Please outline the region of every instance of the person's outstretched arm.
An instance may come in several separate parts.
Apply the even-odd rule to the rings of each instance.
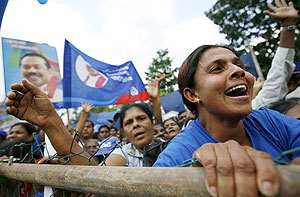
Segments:
[[[79,135],[81,136],[83,130],[85,126],[85,123],[87,119],[90,112],[94,107],[92,104],[88,103],[84,103],[80,104],[82,105],[82,112],[77,125],[76,128],[78,132]]]
[[[274,103],[282,99],[287,95],[288,91],[288,83],[292,75],[295,68],[294,62],[295,49],[295,43],[294,39],[295,35],[295,28],[290,30],[282,30],[280,36],[280,45],[273,59],[272,64],[267,76],[267,80],[265,81],[262,89],[256,97],[252,101],[252,105],[253,109],[257,109],[261,107],[271,107],[273,103]],[[272,11],[264,11],[264,13],[268,15],[272,18],[280,21],[281,26],[284,29],[288,27],[292,27],[296,25],[298,15],[291,1],[288,5],[285,0],[280,1],[276,1],[276,6],[269,4],[268,5]]]
[[[70,149],[72,142],[73,138],[69,132],[68,132],[59,116],[56,112],[54,107],[51,102],[48,98],[46,94],[44,93],[38,88],[27,80],[23,78],[22,83],[24,84],[13,84],[11,87],[11,91],[8,93],[6,102],[5,103],[7,107],[7,113],[12,115],[22,120],[25,120],[35,125],[39,126],[42,130],[46,132],[53,146],[57,152],[61,156],[71,156]],[[70,158],[70,164],[87,165],[89,160],[80,156],[75,156]],[[90,157],[88,153],[84,152],[82,148],[75,142],[72,147],[72,152],[76,153],[80,153],[85,156],[89,158]],[[92,165],[97,165],[97,164],[92,158]]]
[[[157,123],[161,123],[162,124],[161,104],[160,87],[160,85],[161,81],[165,79],[165,76],[163,75],[158,74],[155,79],[153,79],[149,80],[149,85],[148,83],[147,91],[151,99],[152,103],[153,114],[155,118]]]

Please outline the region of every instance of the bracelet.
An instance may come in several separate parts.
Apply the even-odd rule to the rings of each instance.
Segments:
[[[298,27],[295,25],[290,25],[292,26],[282,27],[281,26],[280,31],[287,31],[294,30]]]

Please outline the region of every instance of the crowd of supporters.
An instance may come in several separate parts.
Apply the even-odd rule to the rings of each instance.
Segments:
[[[94,123],[87,118],[94,106],[89,103],[82,103],[82,112],[77,125],[74,129],[65,126],[46,95],[35,86],[26,80],[21,84],[13,85],[6,102],[8,113],[28,122],[17,123],[11,127],[8,134],[0,131],[0,136],[2,140],[0,148],[2,159],[11,157],[20,158],[23,162],[38,163],[50,162],[63,164],[65,159],[49,158],[43,158],[45,132],[49,138],[58,155],[68,157],[68,164],[81,165],[97,165],[138,167],[151,166],[161,167],[168,166],[178,166],[188,159],[195,157],[204,167],[207,189],[212,196],[222,196],[229,195],[243,196],[250,193],[255,195],[259,192],[267,196],[272,196],[277,194],[279,186],[279,176],[272,158],[278,157],[280,153],[300,146],[300,73],[293,73],[295,66],[293,62],[295,54],[295,30],[298,14],[292,3],[287,4],[284,0],[276,1],[275,5],[269,4],[270,11],[263,11],[269,16],[280,21],[282,27],[280,41],[270,69],[265,82],[258,81],[248,72],[234,50],[228,46],[210,45],[203,45],[194,50],[187,58],[181,66],[178,77],[179,89],[186,107],[185,111],[179,112],[177,116],[163,118],[161,108],[160,84],[166,76],[160,75],[149,81],[147,90],[151,100],[150,104],[139,102],[124,106],[109,125],[101,125],[97,131],[94,130]],[[282,159],[284,163],[297,163],[300,153],[295,152]],[[34,147],[20,150],[19,146],[14,146],[21,143],[30,144]],[[71,155],[80,152],[84,157]],[[118,120],[119,128],[112,127]]]

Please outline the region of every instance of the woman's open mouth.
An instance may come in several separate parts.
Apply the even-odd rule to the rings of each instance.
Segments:
[[[142,136],[144,136],[142,135],[146,133],[144,131],[140,131],[136,133],[135,132],[134,138],[140,138]]]
[[[226,89],[225,95],[231,97],[236,97],[247,96],[248,94],[248,90],[247,86],[243,84],[244,85],[239,85],[232,87],[227,90]]]

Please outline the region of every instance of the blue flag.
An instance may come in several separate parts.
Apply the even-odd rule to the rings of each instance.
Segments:
[[[296,61],[294,62],[296,66],[294,72],[300,72],[300,62]]]
[[[257,74],[254,64],[251,53],[247,53],[247,54],[242,55],[240,58],[244,65],[247,67],[248,71],[249,72],[256,78],[257,78]]]
[[[0,28],[1,30],[2,19],[8,2],[8,0],[0,0]]]
[[[110,65],[92,58],[85,54],[79,50],[66,40],[65,42],[64,55],[64,66],[63,89],[63,102],[61,107],[66,108],[78,107],[81,106],[81,102],[89,102],[96,106],[104,106],[116,104],[124,104],[131,103],[135,101],[149,100],[150,98],[140,77],[131,61],[130,61],[118,66]]]

